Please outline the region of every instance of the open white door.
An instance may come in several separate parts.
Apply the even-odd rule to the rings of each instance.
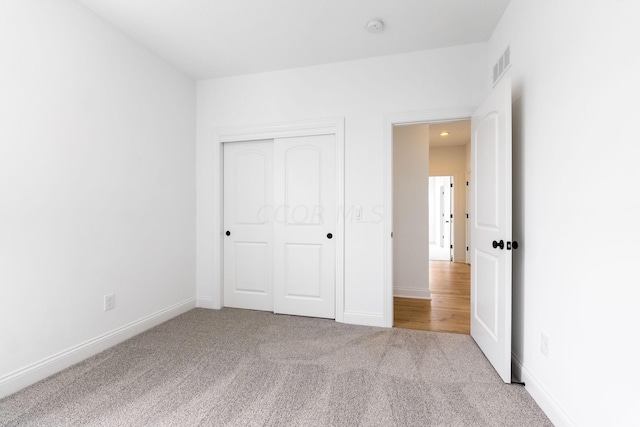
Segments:
[[[512,262],[512,170],[511,79],[503,79],[494,89],[488,98],[476,111],[472,117],[472,170],[471,249],[472,255],[471,294],[471,335],[504,381],[511,383]]]

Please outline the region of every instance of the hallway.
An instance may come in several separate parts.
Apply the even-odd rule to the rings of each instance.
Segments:
[[[456,263],[444,261],[430,261],[429,270],[431,300],[394,297],[394,327],[466,334],[470,334],[470,265],[462,263]]]

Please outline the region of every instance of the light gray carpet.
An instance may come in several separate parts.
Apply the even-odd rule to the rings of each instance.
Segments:
[[[266,425],[329,426],[551,426],[550,422],[522,387],[502,382],[469,336],[397,329],[386,329],[339,324],[329,320],[274,315],[269,313],[232,309],[214,310],[195,309],[0,401],[0,426],[185,426],[208,425],[259,426]]]

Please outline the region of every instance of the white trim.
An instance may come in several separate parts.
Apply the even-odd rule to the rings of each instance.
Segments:
[[[335,321],[344,322],[344,238],[345,231],[344,214],[344,151],[344,117],[320,119],[283,123],[229,127],[220,127],[212,129],[212,137],[205,144],[212,145],[211,156],[205,166],[211,173],[205,174],[212,177],[214,191],[206,196],[212,199],[200,200],[198,216],[201,219],[198,228],[209,232],[198,233],[199,247],[208,253],[215,254],[211,257],[199,257],[200,263],[207,263],[198,267],[199,271],[211,272],[212,278],[198,277],[209,282],[205,284],[198,283],[200,287],[207,287],[213,296],[209,304],[211,308],[219,309],[223,307],[222,233],[223,229],[222,200],[223,171],[222,164],[223,158],[222,151],[224,143],[244,141],[331,134],[335,135],[336,147],[336,204],[338,211],[342,213],[337,219],[335,238],[336,248]]]
[[[0,378],[0,398],[16,392],[23,388],[33,384],[107,349],[183,313],[195,308],[196,304],[195,298],[191,298],[130,323],[53,355],[8,374]]]
[[[251,125],[228,127],[218,127],[214,129],[214,140],[220,143],[270,139],[305,136],[335,134],[344,128],[344,117],[323,119],[303,121],[297,121],[285,123]]]
[[[196,307],[200,308],[215,309],[213,298],[209,297],[198,297],[196,300]]]
[[[336,206],[341,215],[338,215],[336,226],[339,233],[339,239],[337,242],[335,251],[336,261],[336,281],[335,300],[336,308],[335,313],[337,322],[344,322],[345,278],[345,271],[344,267],[345,261],[345,165],[345,126],[344,117],[334,120],[336,145],[336,176],[337,180],[336,197]]]
[[[354,312],[344,311],[344,323],[359,325],[381,327],[385,327],[383,315],[378,313]]]
[[[561,406],[549,393],[525,366],[520,365],[519,369],[521,373],[520,380],[525,383],[525,388],[555,426],[560,427],[573,427],[576,425],[570,418]]]
[[[384,167],[384,186],[383,193],[384,201],[383,242],[384,247],[383,256],[383,326],[392,328],[393,322],[393,253],[391,233],[393,229],[393,193],[392,189],[393,159],[392,153],[393,147],[393,126],[426,123],[439,123],[448,121],[465,120],[470,118],[475,108],[470,107],[449,108],[390,114],[385,116],[384,121],[383,145]]]
[[[394,287],[394,297],[410,298],[419,299],[424,299],[431,300],[430,289],[419,288],[398,287]]]

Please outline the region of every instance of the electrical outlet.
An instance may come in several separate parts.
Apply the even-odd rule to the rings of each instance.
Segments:
[[[115,305],[115,296],[114,294],[104,295],[104,311],[106,311],[114,309]]]
[[[549,357],[549,336],[547,335],[543,332],[541,335],[541,351],[544,356]]]

